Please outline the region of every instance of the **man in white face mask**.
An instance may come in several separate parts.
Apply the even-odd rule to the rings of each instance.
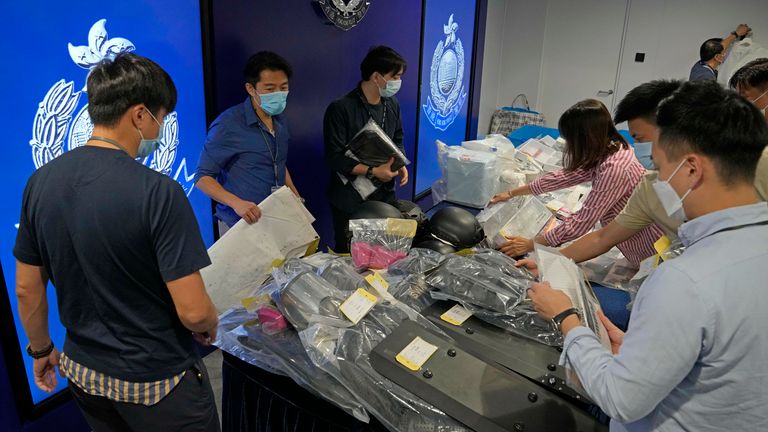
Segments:
[[[759,58],[748,63],[734,73],[729,82],[731,88],[735,89],[739,94],[752,102],[761,112],[768,122],[768,114],[766,110],[768,107],[768,58]],[[768,197],[768,175],[761,174],[768,171],[768,148],[766,148],[758,164],[758,173],[755,180],[755,186],[759,194],[765,199]]]
[[[655,188],[667,212],[674,214],[680,207],[688,220],[679,227],[679,237],[687,251],[679,257],[661,264],[640,289],[632,309],[632,323],[626,334],[609,325],[612,352],[603,347],[593,332],[581,324],[579,315],[563,313],[573,307],[567,294],[545,284],[534,284],[528,293],[538,313],[548,319],[560,315],[560,328],[565,337],[561,361],[572,366],[591,399],[612,418],[611,431],[673,431],[768,430],[768,392],[764,391],[768,376],[768,334],[764,331],[768,298],[765,291],[768,274],[768,204],[757,197],[753,184],[757,162],[768,141],[768,125],[759,111],[745,99],[720,87],[716,82],[688,82],[659,106],[657,121],[661,133],[651,152],[659,173]]]

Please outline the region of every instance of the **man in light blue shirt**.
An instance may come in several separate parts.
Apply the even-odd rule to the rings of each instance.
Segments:
[[[768,204],[759,200],[752,185],[756,164],[768,140],[768,126],[759,111],[744,99],[712,82],[688,82],[659,106],[657,120],[661,135],[651,154],[660,174],[654,188],[667,213],[688,221],[679,227],[679,237],[687,249],[682,256],[662,264],[639,290],[626,335],[601,316],[609,332],[613,353],[609,352],[589,329],[581,325],[579,315],[566,313],[573,305],[562,291],[554,290],[547,284],[537,284],[528,292],[538,312],[546,318],[556,318],[565,337],[562,362],[571,364],[588,394],[612,418],[611,431],[764,431],[768,429]]]

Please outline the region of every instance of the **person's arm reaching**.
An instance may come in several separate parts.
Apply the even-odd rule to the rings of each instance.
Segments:
[[[200,160],[195,175],[195,186],[210,198],[219,203],[231,208],[249,224],[256,223],[262,214],[256,203],[244,200],[224,189],[216,179],[222,171],[230,162],[234,156],[234,151],[227,146],[231,139],[227,135],[227,131],[219,124],[214,123],[210,129],[203,149],[200,156]]]
[[[220,203],[230,207],[242,218],[248,223],[252,224],[258,221],[261,216],[261,211],[257,204],[253,202],[240,199],[240,198],[224,189],[219,182],[212,177],[207,175],[199,177],[195,185],[199,189],[210,198]]]
[[[589,260],[605,253],[618,244],[629,239],[634,235],[641,231],[624,227],[613,220],[606,226],[596,231],[587,234],[578,239],[566,247],[560,250],[563,255],[574,260],[577,263]]]
[[[736,30],[732,32],[722,40],[723,50],[723,54],[725,55],[733,43],[738,38],[742,38],[748,34],[752,29],[746,24],[739,24]]]
[[[565,337],[561,363],[572,367],[590,398],[613,420],[624,423],[636,421],[648,415],[690,372],[704,346],[702,339],[707,322],[713,318],[707,314],[712,306],[705,305],[693,281],[675,268],[666,265],[660,267],[644,284],[636,299],[629,331],[625,334],[612,327],[608,327],[613,352],[605,348],[594,333],[583,325],[572,315],[562,323],[561,330]],[[535,284],[529,293],[536,311],[546,319],[570,307],[570,299],[561,291],[553,289],[546,284]]]

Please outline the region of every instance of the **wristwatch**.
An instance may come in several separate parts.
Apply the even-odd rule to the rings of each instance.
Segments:
[[[373,180],[374,178],[373,172],[373,168],[372,166],[368,166],[365,176],[370,180]]]
[[[735,36],[738,37],[739,37],[738,33],[735,31],[731,31],[730,33]]]
[[[573,314],[576,314],[579,319],[581,319],[581,314],[579,310],[575,308],[570,308],[554,316],[551,321],[555,328],[559,330],[562,323],[564,319]]]

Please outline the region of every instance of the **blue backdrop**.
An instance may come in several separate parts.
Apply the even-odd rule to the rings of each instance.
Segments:
[[[460,0],[427,0],[425,4],[422,55],[421,63],[420,104],[418,114],[418,137],[415,182],[415,191],[417,195],[429,188],[441,175],[437,161],[437,153],[435,140],[439,139],[448,144],[458,144],[465,139],[472,106],[470,99],[473,67],[472,62],[475,25],[476,1]]]
[[[23,189],[29,176],[50,159],[83,143],[90,131],[83,114],[88,98],[84,88],[89,67],[106,56],[127,49],[155,60],[171,75],[178,89],[179,101],[175,115],[166,119],[166,141],[159,151],[143,163],[176,178],[186,190],[197,215],[206,244],[211,245],[212,239],[210,201],[199,191],[192,189],[192,177],[206,132],[199,2],[192,0],[123,0],[119,1],[71,0],[65,3],[54,1],[7,2],[4,6],[4,25],[0,48],[5,60],[0,76],[6,87],[3,107],[4,131],[4,169],[0,171],[0,181],[5,186],[0,193],[0,255],[13,316],[0,319],[14,319],[20,347],[24,348],[28,342],[19,322],[14,292],[15,260],[12,255]],[[64,331],[59,322],[54,290],[49,286],[50,324],[52,338],[57,346],[63,346]],[[31,374],[31,359],[23,356],[33,401],[37,403],[50,396],[37,389]],[[64,380],[60,380],[59,390],[64,387]]]

